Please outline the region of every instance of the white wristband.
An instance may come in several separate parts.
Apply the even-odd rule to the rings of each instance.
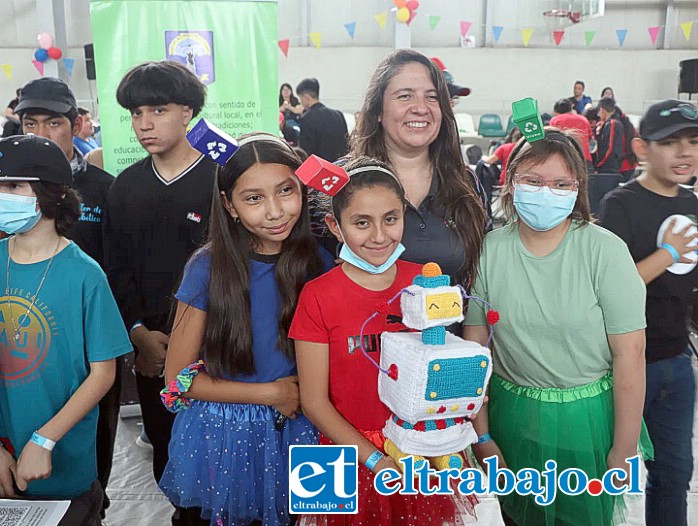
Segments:
[[[56,444],[56,442],[41,435],[34,431],[30,440],[35,444],[49,451],[53,450]]]

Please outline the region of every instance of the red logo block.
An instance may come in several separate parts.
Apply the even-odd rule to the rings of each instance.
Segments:
[[[333,196],[349,182],[349,177],[344,169],[329,162],[315,155],[311,155],[295,172],[301,181],[306,185],[328,195]]]

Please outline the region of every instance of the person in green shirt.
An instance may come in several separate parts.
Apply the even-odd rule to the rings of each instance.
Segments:
[[[546,128],[546,138],[532,143],[521,139],[510,155],[502,200],[510,224],[487,234],[472,294],[492,304],[502,315],[493,336],[493,370],[488,404],[474,423],[480,441],[472,448],[479,461],[496,454],[500,463],[515,472],[526,467],[544,471],[547,459],[556,460],[558,473],[567,468],[581,468],[589,478],[601,479],[607,469],[618,468],[630,472],[626,459],[637,454],[645,389],[644,360],[645,338],[645,288],[625,244],[617,236],[591,223],[585,161],[582,149],[574,137],[555,128]],[[532,497],[513,493],[499,498],[506,525],[609,525],[619,523],[625,513],[623,498],[605,494],[595,497],[586,492],[574,497],[559,493],[549,506],[538,506]],[[467,314],[464,338],[485,344],[488,338],[486,311],[472,301]]]

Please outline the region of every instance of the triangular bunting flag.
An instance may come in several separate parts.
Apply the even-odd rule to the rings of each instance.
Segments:
[[[622,47],[626,38],[628,31],[627,29],[617,29],[616,32],[620,47]]]
[[[429,17],[429,21],[430,29],[433,31],[441,20],[441,16],[430,15]]]
[[[381,13],[374,16],[375,20],[378,22],[381,27],[381,28],[385,28],[387,20],[387,13]]]
[[[661,28],[660,26],[656,26],[652,27],[648,27],[648,31],[651,39],[652,45],[655,45],[657,40],[658,35]]]
[[[286,58],[287,56],[288,58],[288,52],[290,43],[290,39],[284,39],[278,41],[278,46]]]
[[[315,33],[310,33],[309,36],[315,47],[318,49],[321,47],[321,32],[313,32]]]
[[[586,31],[585,34],[585,40],[587,48],[590,45],[594,38],[596,33],[596,31]]]
[[[12,80],[12,65],[10,64],[0,64],[0,67],[3,71],[8,80]]]
[[[492,29],[495,43],[497,43],[500,38],[504,28],[503,26],[492,26]]]
[[[693,21],[691,21],[680,24],[680,26],[684,34],[686,41],[689,41],[691,36]]]
[[[525,28],[527,29],[521,29],[521,32],[523,40],[524,47],[527,47],[534,32],[534,29],[530,28]]]
[[[468,32],[472,25],[472,23],[467,21],[461,21],[460,24],[460,28],[461,36],[464,37],[466,36]]]
[[[556,30],[552,32],[554,33],[553,34],[556,45],[558,45],[559,46],[564,36],[565,32],[564,30]]]
[[[44,63],[37,60],[35,58],[32,62],[37,70],[42,77],[44,73]]]
[[[345,24],[344,25],[344,26],[349,35],[353,40],[355,36],[356,25],[356,21],[355,21]]]
[[[63,61],[64,65],[69,76],[72,76],[73,71],[75,62],[75,59],[71,58],[64,58]]]

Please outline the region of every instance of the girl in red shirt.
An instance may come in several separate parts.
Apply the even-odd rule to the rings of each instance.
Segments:
[[[351,162],[345,167],[351,180],[333,199],[332,212],[326,218],[330,231],[344,244],[340,256],[342,265],[308,283],[302,291],[289,335],[295,342],[303,412],[321,432],[321,443],[356,445],[360,462],[359,471],[358,514],[306,515],[303,524],[322,526],[330,525],[355,526],[461,525],[465,514],[472,514],[477,498],[464,496],[457,492],[453,495],[381,496],[373,487],[374,474],[385,468],[399,469],[395,462],[383,452],[384,440],[382,429],[391,412],[378,398],[378,369],[361,352],[359,337],[363,323],[376,311],[381,313],[366,325],[363,332],[364,348],[375,361],[380,361],[380,333],[409,330],[402,324],[399,302],[387,304],[398,292],[412,283],[413,278],[421,272],[422,266],[397,259],[404,249],[401,243],[406,202],[404,190],[394,175],[379,161],[363,157]]]

